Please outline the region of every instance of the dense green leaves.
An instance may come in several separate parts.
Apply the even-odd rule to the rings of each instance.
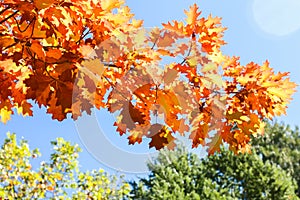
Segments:
[[[216,191],[224,188],[228,189],[228,195],[229,195],[237,199],[296,199],[294,192],[296,187],[290,176],[284,171],[269,162],[263,162],[259,156],[254,153],[252,154],[240,154],[236,156],[233,153],[223,149],[220,154],[216,154],[204,160],[202,164],[207,168],[204,172],[206,177],[217,183]]]
[[[291,176],[283,170],[268,161],[264,162],[254,151],[252,154],[241,154],[235,155],[230,151],[222,148],[220,152],[201,160],[194,154],[189,153],[182,147],[174,151],[161,151],[155,162],[148,165],[151,173],[148,179],[142,179],[138,182],[132,183],[133,187],[132,195],[137,199],[298,199],[295,193],[296,185]]]
[[[300,132],[298,127],[291,129],[291,127],[282,123],[275,122],[274,124],[267,124],[265,133],[263,137],[253,138],[252,144],[255,149],[260,156],[261,154],[263,161],[269,161],[280,166],[283,169],[289,173],[296,181],[298,186],[297,195],[300,196]]]
[[[204,175],[204,166],[200,164],[199,158],[194,154],[189,154],[185,149],[180,147],[175,152],[165,150],[161,151],[154,163],[149,163],[148,166],[151,171],[151,174],[148,179],[142,179],[137,183],[132,183],[133,187],[132,193],[135,199],[180,199],[227,199],[225,195],[226,189],[218,191],[215,190],[216,186],[211,180],[207,179]]]

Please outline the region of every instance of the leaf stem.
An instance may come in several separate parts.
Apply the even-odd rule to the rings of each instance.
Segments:
[[[1,15],[7,10],[11,8],[9,6],[0,11],[0,15]]]
[[[4,23],[6,21],[15,15],[20,11],[18,10],[16,10],[16,11],[4,19],[0,21],[0,24]]]
[[[35,22],[35,17],[33,17],[33,18],[29,23],[24,29],[25,30],[21,30],[20,25],[18,21],[15,17],[13,17],[17,25],[18,30],[22,33],[26,31],[29,27],[34,20]]]
[[[192,46],[192,41],[190,44],[189,50],[183,61],[179,64],[182,65],[186,62],[187,57],[191,55],[190,54],[192,49],[193,44]]]

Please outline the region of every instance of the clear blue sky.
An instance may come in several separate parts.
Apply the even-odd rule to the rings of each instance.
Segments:
[[[214,1],[164,0],[146,0],[142,1],[136,0],[127,0],[127,4],[138,19],[143,19],[146,27],[160,26],[161,22],[165,22],[175,19],[180,20],[184,18],[183,10],[187,8],[194,3],[198,4],[202,11],[202,15],[207,15],[211,13],[214,16],[219,16],[223,18],[222,22],[228,29],[225,33],[225,39],[228,44],[223,49],[224,53],[228,55],[237,55],[241,57],[241,63],[245,64],[251,61],[256,62],[260,64],[268,59],[275,71],[290,71],[292,80],[299,84],[300,66],[300,25],[299,21],[300,17],[300,3],[296,0],[266,0],[262,1],[258,0],[247,1],[231,0],[224,1],[218,0]],[[80,163],[83,170],[98,168],[103,168],[111,173],[115,172],[113,168],[131,172],[135,170],[139,172],[145,171],[145,166],[143,160],[148,158],[148,152],[155,152],[152,150],[148,151],[148,144],[137,146],[128,146],[126,137],[120,137],[115,131],[115,127],[112,126],[114,117],[103,111],[97,111],[95,116],[90,118],[84,118],[75,123],[69,119],[62,122],[53,121],[50,115],[47,115],[44,109],[38,109],[37,106],[34,110],[34,117],[28,117],[24,118],[16,115],[6,125],[0,124],[1,133],[0,138],[2,142],[7,131],[16,133],[18,138],[24,137],[28,141],[31,148],[39,148],[44,155],[50,155],[50,141],[58,137],[62,137],[69,141],[79,144],[84,151],[80,155]],[[298,115],[300,110],[300,93],[296,92],[287,112],[287,116],[281,117],[277,119],[292,125],[300,125],[300,119]],[[100,131],[100,127],[112,145],[107,145],[106,140],[97,141],[100,137],[98,133]],[[92,141],[84,139],[83,130],[95,137]],[[84,140],[89,143],[88,149],[93,153],[88,152],[80,137]],[[134,177],[134,173],[127,173],[129,178]],[[100,157],[103,161],[106,165],[98,161]],[[48,159],[48,157],[44,157],[41,159]],[[98,122],[101,125],[94,124]],[[202,150],[198,151],[203,154]]]

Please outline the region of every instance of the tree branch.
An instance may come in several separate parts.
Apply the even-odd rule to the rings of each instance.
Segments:
[[[82,34],[79,39],[76,43],[77,44],[79,44],[81,40],[83,40],[88,34],[92,33],[91,29],[89,29],[84,35],[84,33],[88,28],[85,27],[82,33]]]
[[[52,76],[48,70],[47,69],[47,64],[48,63],[44,62],[44,69],[49,77],[56,82],[60,83],[64,85],[66,85],[66,83]]]
[[[105,65],[103,66],[109,67],[121,69],[123,67],[118,66],[114,64],[102,63]]]
[[[17,25],[18,30],[22,33],[26,31],[29,27],[34,20],[35,22],[35,17],[33,17],[33,18],[25,28],[24,30],[21,30],[20,25],[18,22],[18,20],[14,17],[13,17]]]
[[[192,42],[191,42],[188,53],[187,54],[184,59],[180,64],[181,65],[183,65],[186,61],[187,58],[190,54],[192,49],[193,44],[192,46]]]
[[[0,11],[0,15],[1,15],[7,10],[11,8],[9,6]]]
[[[20,11],[18,10],[16,10],[16,11],[4,19],[0,21],[0,24],[4,23],[6,21],[15,15]]]
[[[151,50],[153,50],[158,41],[159,37],[157,37],[153,44],[151,48]]]
[[[112,88],[118,91],[118,93],[119,94],[124,98],[124,100],[129,101],[131,100],[126,98],[128,97],[125,97],[121,91],[119,91],[118,90],[116,87],[106,76],[102,75],[106,81],[110,84]]]
[[[17,42],[14,43],[6,47],[1,51],[3,51],[7,49],[16,45],[17,44],[19,43]]]
[[[32,20],[33,22],[32,31],[30,37],[31,39],[32,37],[34,32],[34,28],[36,20],[36,18],[35,16]],[[30,23],[31,25],[31,22]]]

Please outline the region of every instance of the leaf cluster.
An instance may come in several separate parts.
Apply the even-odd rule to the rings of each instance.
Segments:
[[[108,199],[121,199],[127,196],[130,191],[129,184],[124,181],[122,177],[111,176],[101,169],[83,172],[79,171],[78,162],[78,154],[81,150],[78,146],[59,138],[55,141],[51,142],[53,146],[53,151],[49,162],[41,162],[39,169],[34,169],[31,164],[32,159],[36,158],[41,155],[38,150],[30,150],[28,144],[25,140],[21,140],[19,144],[16,139],[16,135],[8,133],[5,141],[0,150],[0,198],[7,199]]]
[[[13,113],[32,116],[32,105],[44,106],[53,119],[61,121],[71,116],[75,120],[85,112],[91,115],[92,108],[105,109],[117,115],[115,126],[120,135],[128,134],[129,144],[141,143],[144,138],[150,138],[149,146],[158,149],[166,146],[170,149],[174,148],[176,135],[188,135],[194,146],[207,145],[209,154],[219,151],[222,144],[227,143],[234,152],[248,152],[251,135],[263,133],[264,121],[285,113],[287,106],[295,90],[296,84],[290,81],[288,72],[275,73],[267,61],[261,65],[251,62],[245,65],[241,64],[238,57],[223,55],[221,48],[225,43],[223,36],[226,29],[221,23],[221,18],[212,16],[202,17],[199,7],[195,4],[185,11],[186,19],[182,21],[174,21],[162,24],[163,28],[155,28],[148,30],[142,27],[142,21],[134,19],[132,13],[122,0],[92,0],[60,1],[56,0],[38,1],[6,0],[0,2],[0,92],[0,118],[5,124]],[[167,63],[160,67],[162,63]]]
[[[300,195],[300,164],[299,166],[300,160],[300,135],[299,126],[292,129],[290,125],[287,125],[283,123],[273,122],[275,123],[269,123],[267,124],[265,133],[262,137],[258,138],[253,138],[251,143],[257,154],[261,156],[263,161],[269,161],[279,166],[289,174],[293,177],[293,179],[297,182],[298,188],[296,192],[299,197]]]
[[[148,177],[132,183],[133,189],[131,193],[134,199],[237,199],[299,199],[298,190],[298,169],[299,157],[295,156],[299,150],[292,144],[296,144],[298,139],[298,129],[292,131],[289,127],[282,124],[275,123],[274,126],[268,123],[266,132],[263,138],[254,138],[253,141],[254,148],[251,154],[241,154],[236,155],[231,151],[225,148],[221,148],[221,151],[205,158],[199,159],[197,155],[187,151],[185,147],[180,146],[173,151],[170,151],[165,149],[161,151],[155,161],[148,164],[149,169],[151,173]],[[285,157],[286,163],[282,158],[283,154],[287,154]],[[278,140],[284,141],[284,143],[277,141]]]

